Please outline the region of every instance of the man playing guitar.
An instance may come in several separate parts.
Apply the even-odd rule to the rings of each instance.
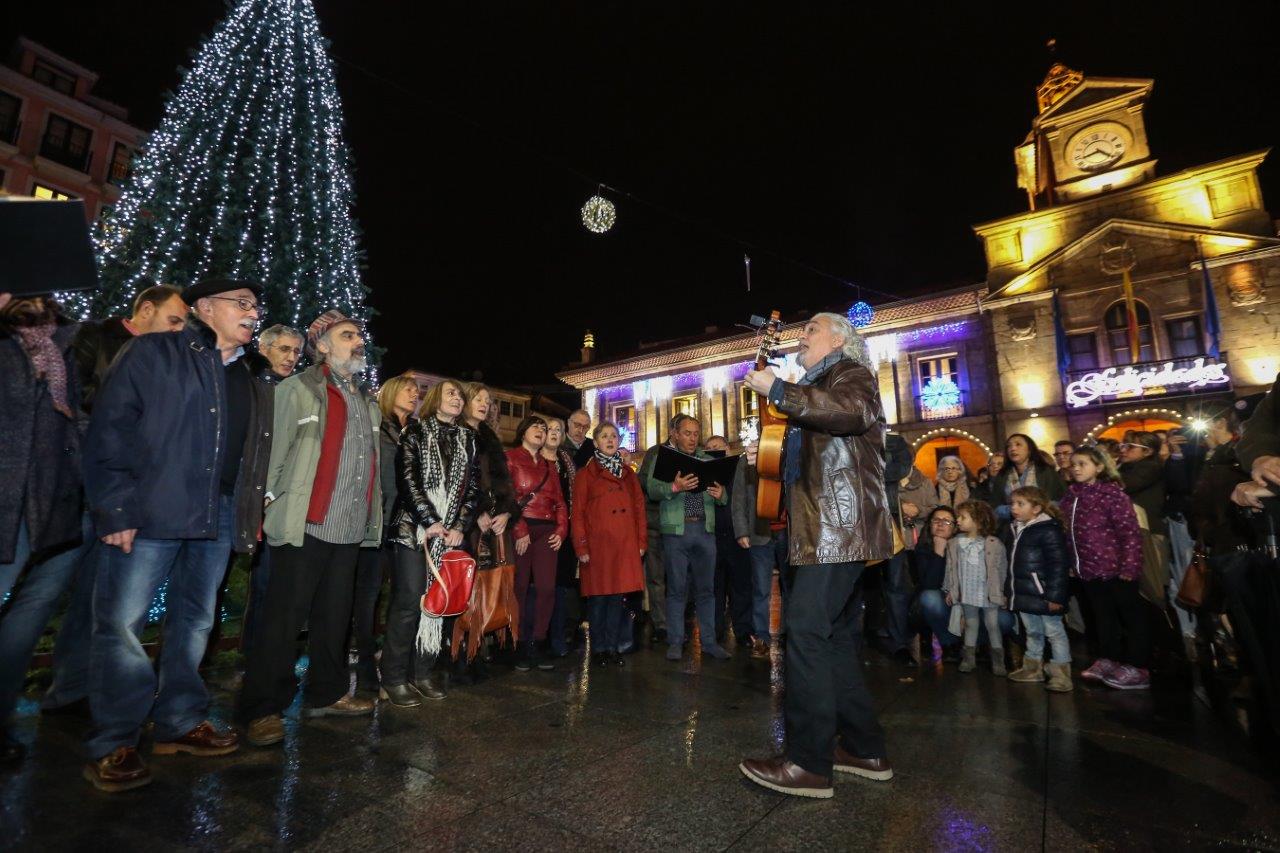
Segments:
[[[787,609],[786,683],[785,716],[787,743],[783,757],[745,760],[739,767],[751,781],[782,793],[819,798],[832,797],[832,770],[882,781],[892,777],[884,740],[866,685],[856,644],[858,585],[866,562],[887,559],[893,554],[893,538],[884,481],[884,436],[887,429],[875,376],[869,366],[865,344],[845,317],[823,312],[809,319],[800,338],[798,360],[806,372],[797,383],[783,382],[769,368],[752,370],[745,381],[788,418],[781,468],[790,539],[789,554],[794,573]],[[756,446],[749,446],[748,459],[756,464]]]

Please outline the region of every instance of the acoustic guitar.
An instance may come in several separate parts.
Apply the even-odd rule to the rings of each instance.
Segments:
[[[758,518],[774,521],[780,518],[782,499],[782,451],[787,419],[764,395],[757,394],[759,417],[757,468],[759,477],[756,507]],[[774,310],[761,330],[761,337],[755,360],[755,370],[762,370],[768,365],[779,341],[781,326],[780,311]]]

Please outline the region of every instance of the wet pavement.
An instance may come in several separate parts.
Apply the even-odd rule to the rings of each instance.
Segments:
[[[770,665],[739,652],[732,661],[665,662],[659,650],[631,655],[625,668],[583,670],[578,654],[562,660],[557,672],[518,673],[496,665],[488,682],[454,690],[446,700],[403,711],[381,702],[374,717],[288,722],[284,748],[253,749],[222,758],[156,757],[152,786],[123,794],[101,795],[80,778],[79,724],[63,718],[41,718],[27,701],[15,729],[32,753],[16,771],[0,772],[0,847],[23,849],[392,849],[793,850],[1280,849],[1280,805],[1273,771],[1182,684],[1168,684],[1146,694],[1078,685],[1074,695],[1050,695],[1037,685],[1017,685],[983,672],[961,676],[952,665],[913,671],[869,653],[868,678],[882,714],[896,776],[888,783],[837,777],[834,800],[797,800],[753,786],[736,769],[741,757],[775,753],[782,739],[779,660]],[[226,720],[232,696],[217,690],[216,713]]]

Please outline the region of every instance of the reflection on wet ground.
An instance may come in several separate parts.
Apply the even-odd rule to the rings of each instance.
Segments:
[[[889,784],[838,778],[832,801],[797,801],[753,787],[735,769],[742,756],[774,753],[782,739],[779,662],[751,661],[744,648],[726,663],[692,656],[675,665],[653,650],[629,656],[627,667],[583,670],[579,654],[565,658],[554,673],[517,673],[495,665],[493,678],[418,709],[399,710],[382,703],[372,718],[289,721],[284,748],[244,749],[228,758],[160,757],[152,762],[156,780],[149,788],[108,797],[80,780],[79,725],[63,718],[39,718],[33,702],[24,702],[15,731],[33,752],[17,770],[0,774],[0,847],[38,849],[302,848],[378,850],[408,845],[428,849],[792,849],[975,850],[1280,847],[1280,813],[1272,772],[1182,684],[1168,683],[1147,695],[1078,685],[1075,694],[1051,696],[1038,686],[1013,684],[985,673],[959,675],[953,667],[909,670],[869,653],[868,678],[881,710],[897,775]],[[226,720],[232,696],[215,689],[216,713]]]

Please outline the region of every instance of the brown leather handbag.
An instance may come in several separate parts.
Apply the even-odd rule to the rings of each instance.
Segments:
[[[1194,548],[1192,559],[1186,570],[1175,599],[1177,604],[1189,610],[1196,610],[1203,606],[1210,592],[1212,573],[1208,564],[1208,559],[1199,543]]]
[[[455,621],[452,639],[453,658],[458,658],[465,641],[467,662],[472,661],[478,653],[484,635],[496,632],[500,648],[509,640],[514,644],[519,634],[519,610],[514,592],[515,564],[507,559],[505,552],[505,536],[492,536],[496,546],[491,551],[485,547],[488,534],[479,537],[478,559],[483,567],[476,572],[470,601],[467,608]]]

